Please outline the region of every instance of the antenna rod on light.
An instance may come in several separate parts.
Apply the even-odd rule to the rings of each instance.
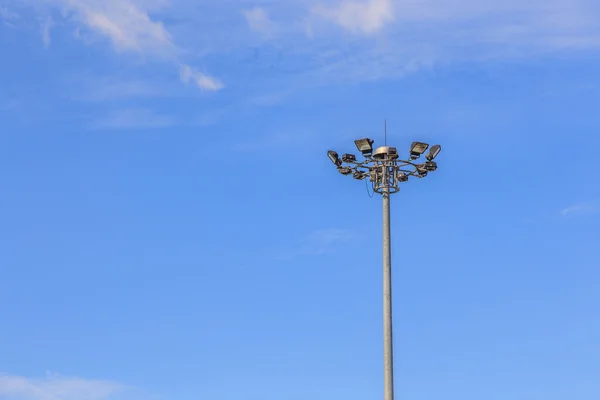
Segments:
[[[384,145],[387,145],[387,123],[385,118],[384,121]]]

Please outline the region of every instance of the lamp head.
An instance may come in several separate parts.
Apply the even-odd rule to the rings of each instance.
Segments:
[[[338,153],[332,150],[329,150],[328,152],[328,156],[331,161],[337,166],[341,166],[342,161],[339,158]]]
[[[355,140],[355,144],[357,148],[363,155],[363,156],[368,157],[372,154],[373,148],[372,146],[374,142],[372,139],[366,138],[361,139]]]
[[[427,176],[427,175],[429,171],[427,168],[426,164],[418,164],[417,163],[416,168],[418,175],[419,178],[423,178],[423,177]]]
[[[432,172],[436,170],[437,168],[437,163],[433,161],[427,161],[424,165],[424,169],[429,172]]]
[[[431,147],[429,152],[426,156],[427,160],[429,161],[433,161],[441,151],[441,146],[439,145],[435,145]]]
[[[356,160],[356,156],[352,154],[343,154],[342,157],[342,161],[348,163],[357,161]]]
[[[354,171],[353,177],[358,180],[363,180],[369,175],[365,172],[357,171],[355,173]]]
[[[410,156],[411,160],[415,160],[419,158],[427,149],[430,146],[426,143],[420,142],[414,142],[411,144],[410,151]]]
[[[348,167],[338,167],[338,172],[339,172],[343,175],[348,175],[352,173],[352,168]]]

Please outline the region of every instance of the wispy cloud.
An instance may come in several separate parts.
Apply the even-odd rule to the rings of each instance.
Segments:
[[[96,37],[108,40],[117,53],[125,53],[138,54],[168,62],[180,69],[182,54],[171,34],[163,22],[150,16],[150,11],[158,12],[167,6],[170,2],[162,0],[27,0],[31,3],[43,8],[49,7],[61,10],[65,21],[76,25],[81,30],[78,37]],[[201,89],[214,91],[223,88],[223,84],[216,79],[204,74],[193,72],[196,83]],[[46,46],[50,43],[50,29],[53,24],[45,23],[42,28],[42,40]],[[191,71],[193,67],[184,66]]]
[[[290,94],[303,89],[340,83],[399,78],[420,70],[446,64],[526,58],[544,55],[600,50],[600,25],[596,22],[600,12],[600,3],[596,0],[506,0],[502,2],[433,0],[293,0],[282,2],[267,0],[210,1],[198,3],[181,0],[18,0],[24,4],[36,4],[46,16],[50,5],[57,26],[75,26],[88,43],[106,42],[119,54],[138,54],[142,60],[153,59],[171,64],[182,82],[212,93],[230,85],[244,88],[243,94],[249,98],[285,88]],[[209,60],[220,67],[215,73],[197,64]]]
[[[210,91],[216,91],[221,89],[224,87],[223,83],[219,80],[204,73],[197,71],[193,69],[188,65],[183,64],[180,69],[180,74],[181,80],[185,83],[193,83],[203,90]]]
[[[589,203],[579,203],[572,205],[561,210],[561,215],[566,217],[571,216],[577,216],[590,214],[598,212],[598,208],[594,205]]]
[[[18,14],[10,10],[5,6],[0,5],[0,22],[1,22],[5,25],[11,27],[13,27],[13,21],[19,18]]]
[[[271,18],[276,24],[287,27],[272,42],[282,50],[279,59],[295,59],[305,65],[301,74],[296,74],[295,79],[305,85],[398,78],[432,66],[456,63],[524,59],[552,54],[559,56],[566,51],[587,51],[600,50],[600,25],[596,22],[600,12],[600,3],[595,0],[533,0],[525,2],[514,0],[499,2],[431,0],[401,1],[387,0],[317,0],[305,3],[308,14],[280,12],[272,13],[281,19]],[[331,26],[341,28],[332,31]],[[265,12],[271,10],[265,5]],[[266,66],[272,71],[272,65]]]
[[[259,7],[255,7],[248,10],[243,10],[242,13],[250,29],[255,32],[259,33],[268,37],[276,33],[277,29],[276,25],[270,18],[267,12],[264,8]]]
[[[135,2],[131,0],[106,0],[102,1],[90,0],[51,0],[54,4],[64,7],[70,11],[70,20],[78,22],[90,31],[108,39],[118,52],[136,52],[168,59],[176,57],[177,49],[170,34],[162,22],[153,20],[143,8],[144,2]]]
[[[49,16],[47,17],[46,17],[42,23],[41,28],[41,32],[42,42],[47,49],[50,45],[51,41],[51,31],[54,25],[54,23],[53,19]]]
[[[325,19],[329,20],[350,31],[356,33],[371,34],[378,32],[394,20],[394,9],[392,0],[352,0],[340,2],[337,6],[316,5],[312,9],[313,13]]]
[[[107,381],[95,380],[91,380],[69,377],[64,377],[57,375],[49,375],[43,378],[35,379],[19,376],[0,374],[0,398],[7,400],[107,400],[113,398],[112,396],[123,392],[125,387],[117,383]]]

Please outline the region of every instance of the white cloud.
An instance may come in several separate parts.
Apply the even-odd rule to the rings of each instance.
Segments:
[[[53,28],[54,24],[53,19],[49,16],[42,22],[41,29],[41,35],[44,46],[47,48],[50,46],[51,40],[51,29]]]
[[[180,74],[181,80],[185,83],[195,83],[200,89],[208,91],[217,91],[223,88],[224,84],[219,80],[215,78],[195,70],[187,65],[182,65],[180,69]]]
[[[563,216],[576,216],[589,214],[597,212],[599,210],[594,205],[587,203],[579,203],[565,208],[560,211]]]
[[[34,4],[45,9],[49,6],[52,10],[59,9],[66,20],[75,24],[78,29],[78,37],[85,37],[85,32],[108,40],[116,52],[137,54],[169,62],[178,67],[181,63],[182,52],[175,43],[172,35],[161,21],[151,17],[150,12],[158,12],[171,3],[165,0],[25,0],[30,4]],[[202,89],[216,91],[224,86],[216,79],[204,74],[194,73],[198,86]],[[50,42],[50,30],[53,23],[49,20],[42,26],[42,38],[46,47]]]
[[[78,378],[64,377],[56,375],[49,375],[44,378],[38,379],[33,379],[19,376],[5,375],[0,374],[0,398],[4,400],[107,400],[124,390],[123,386],[119,384],[111,382],[98,380],[89,380]]]
[[[488,62],[492,60],[523,59],[572,52],[595,51],[600,49],[600,2],[596,0],[507,0],[500,2],[469,0],[293,0],[282,2],[267,0],[207,1],[200,4],[187,0],[13,0],[18,3],[52,5],[54,9],[64,10],[65,19],[82,31],[82,38],[102,38],[119,53],[143,54],[143,59],[155,58],[172,64],[183,81],[208,92],[224,88],[220,75],[195,64],[189,57],[209,57],[231,71],[227,78],[227,86],[243,86],[249,98],[280,90],[283,85],[291,92],[309,87],[401,77],[421,69],[456,63]],[[248,34],[248,28],[263,37]],[[264,46],[264,36],[271,40]],[[62,25],[55,12],[55,21]]]
[[[345,0],[336,6],[332,7],[321,5],[313,7],[312,12],[315,14],[331,21],[350,31],[366,34],[372,34],[379,31],[394,20],[394,8],[391,0]]]
[[[49,0],[53,3],[65,8],[71,13],[70,18],[80,23],[89,30],[109,39],[116,50],[120,52],[135,52],[165,58],[172,58],[176,56],[177,49],[173,42],[170,34],[164,26],[162,22],[153,20],[141,5],[131,0],[106,0],[102,1],[92,0]]]
[[[272,36],[276,32],[277,28],[274,22],[270,18],[267,12],[263,8],[257,7],[247,10],[241,11],[249,27],[252,31],[260,33],[266,36]]]
[[[13,21],[19,18],[19,15],[11,10],[4,6],[0,6],[0,19],[2,23],[10,27],[13,27]]]
[[[280,11],[276,14],[289,18],[274,22],[281,26],[297,27],[296,31],[285,30],[276,38],[283,54],[282,59],[296,57],[305,63],[304,68],[293,80],[312,85],[396,78],[427,68],[455,63],[474,63],[532,58],[551,55],[561,56],[565,52],[596,51],[600,49],[600,25],[596,22],[600,15],[600,3],[596,0],[544,0],[489,2],[476,0],[341,0],[313,0],[313,6],[306,4],[307,17]],[[338,33],[329,29],[330,24],[342,28]],[[306,21],[302,26],[293,25],[300,20]]]
[[[5,6],[0,6],[0,18],[9,20],[17,18],[18,16],[17,14],[11,11]]]

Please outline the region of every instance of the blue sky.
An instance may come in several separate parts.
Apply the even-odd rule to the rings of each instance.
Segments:
[[[388,142],[406,150],[414,139],[443,145],[438,171],[421,180],[408,182],[392,200],[396,388],[398,398],[479,400],[600,399],[600,258],[599,109],[600,3],[594,0],[517,1],[373,0],[207,1],[171,0],[0,0],[0,388],[0,400],[278,399],[361,399],[382,397],[381,199],[369,197],[363,183],[338,175],[325,151],[354,152],[353,139],[368,136],[382,143],[384,117],[388,122]]]

